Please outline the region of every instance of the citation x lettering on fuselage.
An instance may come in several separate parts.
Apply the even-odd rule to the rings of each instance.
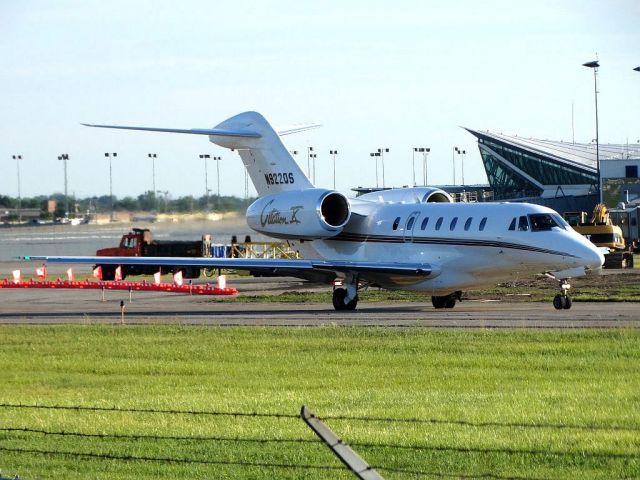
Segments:
[[[358,300],[358,289],[364,285],[419,291],[431,296],[435,308],[452,308],[461,296],[461,291],[509,281],[517,274],[546,273],[561,282],[561,292],[554,299],[555,309],[569,309],[572,302],[567,293],[569,278],[600,271],[604,261],[603,255],[593,244],[577,233],[553,210],[537,205],[522,203],[454,203],[447,193],[437,188],[419,187],[378,191],[350,199],[337,191],[315,187],[304,174],[283,144],[280,136],[306,130],[315,126],[303,126],[278,132],[257,112],[245,112],[228,119],[211,129],[183,129],[89,125],[95,127],[204,135],[214,144],[237,151],[260,197],[246,210],[247,224],[256,231],[286,241],[303,256],[302,260],[232,258],[98,257],[42,256],[25,258],[52,262],[109,265],[131,265],[140,264],[165,266],[227,268],[327,281],[342,280],[333,292],[333,305],[338,310],[354,310]]]

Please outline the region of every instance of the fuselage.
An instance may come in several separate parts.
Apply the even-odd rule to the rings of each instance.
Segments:
[[[326,239],[289,242],[306,258],[391,262],[425,263],[432,265],[433,273],[427,278],[386,275],[377,275],[373,282],[385,288],[396,288],[425,291],[434,295],[483,286],[514,279],[519,275],[528,275],[543,272],[571,272],[571,276],[600,269],[604,258],[595,246],[568,226],[555,211],[541,206],[523,203],[423,203],[401,204],[360,201],[353,201],[353,214],[349,223],[339,235]]]

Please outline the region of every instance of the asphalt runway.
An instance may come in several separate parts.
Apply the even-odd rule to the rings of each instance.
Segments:
[[[640,303],[587,303],[575,302],[571,310],[556,311],[550,303],[467,301],[457,304],[453,310],[435,310],[427,297],[424,303],[393,303],[367,302],[365,293],[355,312],[335,311],[330,304],[312,303],[262,303],[230,301],[229,297],[194,296],[156,292],[133,292],[131,303],[127,291],[105,291],[105,302],[99,290],[0,289],[0,324],[116,324],[120,322],[120,302],[125,301],[125,324],[168,324],[230,326],[321,326],[326,325],[349,326],[413,327],[463,328],[469,327],[494,328],[640,328]],[[318,289],[296,279],[264,279],[240,278],[230,280],[230,285],[240,289],[240,295],[266,291],[272,293]]]

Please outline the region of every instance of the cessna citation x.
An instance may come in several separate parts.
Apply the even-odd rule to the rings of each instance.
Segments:
[[[260,113],[245,112],[228,119],[211,129],[177,129],[96,125],[86,125],[94,127],[206,135],[212,143],[238,152],[260,197],[246,211],[247,224],[257,232],[284,240],[303,256],[300,260],[215,258],[33,256],[26,259],[63,263],[130,265],[135,264],[206,267],[241,269],[275,275],[290,275],[313,280],[330,281],[341,280],[341,286],[333,288],[333,304],[336,310],[354,310],[358,301],[358,289],[365,285],[419,291],[431,296],[434,308],[453,308],[462,291],[510,280],[518,273],[543,272],[561,282],[561,290],[553,302],[555,309],[569,309],[573,303],[567,293],[569,278],[600,271],[605,260],[598,248],[572,229],[555,211],[541,206],[524,203],[454,203],[449,194],[437,188],[419,187],[378,191],[350,199],[337,191],[314,187],[298,166],[281,141],[280,135],[298,132],[311,127],[302,127],[276,132]]]

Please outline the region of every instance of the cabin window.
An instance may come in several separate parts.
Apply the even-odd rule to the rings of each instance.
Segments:
[[[452,232],[455,228],[458,220],[458,217],[454,217],[451,222],[450,225],[450,229]]]
[[[412,230],[415,220],[415,217],[411,217],[408,222],[406,228],[407,232],[408,231]]]
[[[425,217],[422,222],[421,225],[421,230],[425,230],[427,226],[429,219],[429,217]]]
[[[514,217],[511,222],[509,227],[508,230],[513,231],[515,230],[516,224],[516,220],[518,220]]]
[[[467,231],[469,230],[472,222],[472,217],[469,217],[466,221],[464,226],[464,230]]]
[[[487,217],[483,217],[481,221],[480,222],[479,227],[479,231],[483,231],[486,225],[487,221]]]
[[[520,216],[519,219],[518,226],[518,230],[521,231],[528,231],[529,229],[529,225],[528,220],[526,216]]]
[[[439,231],[443,222],[443,217],[439,217],[436,223],[435,229]]]
[[[398,227],[400,222],[400,217],[396,217],[396,219],[394,221],[392,228],[394,231],[397,230]]]

